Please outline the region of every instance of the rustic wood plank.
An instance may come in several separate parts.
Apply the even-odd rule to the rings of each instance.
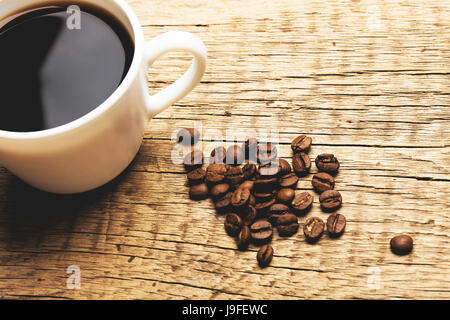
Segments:
[[[140,152],[126,172],[102,188],[82,195],[60,196],[45,194],[27,186],[2,168],[0,173],[0,298],[89,298],[204,299],[393,298],[450,298],[449,216],[450,184],[450,128],[449,83],[450,3],[446,1],[262,1],[155,1],[129,0],[139,17],[147,39],[168,30],[185,30],[198,34],[208,47],[209,65],[201,84],[189,95],[149,122]],[[346,201],[340,211],[348,220],[346,233],[339,240],[323,237],[317,245],[306,244],[301,233],[286,239],[274,238],[275,257],[270,267],[261,270],[256,263],[256,246],[245,252],[237,251],[234,241],[223,230],[223,216],[216,214],[209,201],[195,202],[188,199],[183,167],[170,161],[172,149],[177,147],[172,138],[178,128],[200,125],[205,134],[198,146],[208,153],[216,144],[205,131],[214,128],[223,133],[227,130],[272,128],[279,131],[281,157],[291,159],[289,142],[301,132],[313,137],[312,157],[327,151],[336,153],[342,165],[335,185]],[[149,87],[153,93],[173,81],[189,65],[189,57],[175,53],[158,61],[149,72]],[[413,235],[415,243],[414,251],[409,256],[397,257],[389,251],[389,239],[398,232]],[[66,289],[66,267],[77,264],[81,269],[81,290]],[[328,217],[319,209],[317,196],[310,216]],[[299,183],[298,190],[311,190],[309,175]],[[380,284],[370,282],[378,276]]]

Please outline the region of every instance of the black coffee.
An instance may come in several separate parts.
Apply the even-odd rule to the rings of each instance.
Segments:
[[[134,51],[134,44],[124,27],[112,17],[106,13],[96,9],[81,6],[78,26],[76,20],[71,20],[71,25],[66,21],[73,15],[67,12],[67,7],[59,6],[50,6],[29,10],[0,22],[0,129],[4,130],[26,132],[47,129],[68,123],[90,112],[107,99],[117,88],[129,69]]]

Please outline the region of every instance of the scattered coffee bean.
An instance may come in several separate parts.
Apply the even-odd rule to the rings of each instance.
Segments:
[[[283,159],[278,159],[278,161],[280,168],[280,176],[283,176],[288,174],[291,173],[292,169],[291,166],[288,161],[287,161]]]
[[[178,131],[177,135],[177,139],[178,143],[180,143],[184,145],[193,145],[197,143],[199,141],[200,137],[200,133],[197,129],[193,128],[183,128]]]
[[[292,149],[294,153],[306,152],[310,149],[312,142],[312,138],[305,135],[300,135],[293,140],[291,144],[291,149]]]
[[[243,210],[241,214],[242,214],[243,223],[246,225],[250,225],[255,221],[257,214],[257,212],[253,205],[252,205],[249,204],[248,208],[247,206],[247,210]]]
[[[226,216],[224,224],[226,232],[231,236],[236,236],[240,231],[243,225],[243,221],[242,220],[237,214],[231,213]]]
[[[270,191],[270,192],[275,189],[278,183],[278,179],[276,178],[271,178],[269,179],[258,179],[254,181],[254,183],[253,188],[255,192],[263,192]]]
[[[390,245],[392,252],[398,255],[404,255],[408,254],[412,251],[413,247],[413,240],[410,236],[406,235],[400,235],[393,237],[390,241]]]
[[[256,154],[257,156],[258,141],[256,138],[252,137],[250,137],[242,144],[242,148],[244,152],[245,156],[245,159],[248,160],[255,162],[257,161],[257,159]]]
[[[210,194],[213,199],[216,199],[224,196],[228,192],[230,188],[229,184],[225,183],[218,183],[220,184],[213,185],[210,189]]]
[[[277,229],[280,236],[284,236],[284,237],[293,235],[297,232],[299,227],[298,220],[297,216],[291,213],[287,213],[287,214],[282,215],[277,218]]]
[[[256,165],[253,163],[246,163],[243,167],[242,169],[244,177],[244,179],[249,180],[253,178],[254,178],[256,171]]]
[[[320,218],[316,217],[312,217],[307,220],[303,227],[303,231],[306,238],[308,242],[313,242],[317,241],[321,237],[324,230],[324,223]]]
[[[327,190],[331,190],[334,189],[335,181],[333,177],[329,174],[324,172],[319,172],[313,176],[311,183],[314,188],[316,192],[321,193]]]
[[[244,175],[241,167],[235,166],[228,166],[228,169],[226,173],[226,179],[233,187],[242,183],[244,179]]]
[[[294,212],[297,214],[303,215],[307,213],[311,208],[313,203],[314,197],[310,194],[307,192],[304,192],[297,194],[294,198],[291,203],[291,206]]]
[[[278,161],[274,160],[276,161],[270,161],[259,165],[258,170],[259,178],[262,179],[267,179],[277,177],[280,172],[281,168]]]
[[[232,204],[235,208],[239,208],[244,206],[248,204],[250,196],[250,190],[245,188],[237,188],[234,192],[232,198]]]
[[[239,165],[243,163],[245,159],[244,151],[242,149],[239,145],[235,144],[236,145],[231,146],[227,149],[226,156],[226,163],[230,165]]]
[[[299,180],[298,176],[294,173],[289,173],[287,174],[282,176],[279,180],[279,186],[283,188],[296,188],[297,184]]]
[[[225,181],[226,174],[228,169],[226,164],[225,164],[213,163],[215,164],[210,164],[207,168],[206,172],[206,176],[205,178],[208,183],[213,184],[220,183]]]
[[[279,217],[289,213],[289,207],[283,204],[277,203],[275,203],[269,207],[267,214],[268,220],[272,225],[276,226],[278,223],[278,219]]]
[[[277,149],[276,145],[269,142],[267,143],[262,143],[258,144],[257,156],[257,160],[259,163],[263,163],[271,161],[277,158]]]
[[[231,199],[233,194],[232,192],[228,192],[227,194],[217,199],[214,203],[216,210],[218,213],[222,213],[227,211],[231,209]]]
[[[290,188],[282,188],[277,192],[277,196],[276,198],[278,202],[286,204],[290,204],[294,198],[295,196],[295,190]]]
[[[211,164],[214,163],[222,164],[226,162],[226,151],[225,147],[221,146],[222,147],[217,147],[212,150],[210,156],[210,162]]]
[[[259,192],[254,192],[253,194],[255,197],[257,201],[262,202],[267,201],[274,198],[276,195],[276,190],[271,190],[273,191]]]
[[[331,174],[335,174],[338,170],[340,166],[338,159],[332,154],[330,154],[324,153],[317,156],[315,160],[316,167],[317,167],[319,171],[326,172]]]
[[[322,209],[327,212],[334,211],[341,207],[342,203],[342,197],[340,193],[338,191],[334,190],[327,190],[322,193],[319,198],[320,204]]]
[[[255,222],[250,226],[251,236],[253,242],[257,245],[263,244],[269,242],[272,238],[273,234],[273,230],[272,226],[270,222],[266,220],[259,220]]]
[[[346,219],[344,215],[336,213],[332,213],[328,218],[327,221],[327,230],[331,237],[336,237],[340,235],[344,232],[346,225]]]
[[[258,213],[262,215],[267,212],[267,211],[270,207],[272,205],[276,202],[276,199],[275,198],[262,202],[257,202],[254,206]]]
[[[205,183],[201,183],[201,184],[194,185],[189,188],[189,195],[191,199],[196,200],[201,200],[206,199],[209,193],[209,191],[207,186]]]
[[[202,166],[203,162],[203,152],[199,150],[193,150],[193,151],[187,154],[186,155],[183,160],[184,165],[187,171],[191,171]]]
[[[245,250],[248,246],[250,242],[251,238],[250,230],[248,226],[244,224],[239,233],[237,237],[237,245],[240,250]]]
[[[260,267],[265,267],[269,265],[272,260],[273,256],[273,249],[271,245],[270,244],[266,244],[266,245],[261,246],[257,254],[257,260]]]
[[[310,172],[311,166],[311,161],[309,157],[306,153],[301,152],[301,153],[294,154],[292,162],[292,165],[293,169],[298,176],[304,176]]]
[[[189,185],[199,184],[200,183],[204,182],[205,176],[206,176],[206,172],[205,170],[201,168],[197,168],[187,173],[187,177]]]
[[[253,189],[254,181],[248,180],[245,181],[238,186],[238,188],[245,188],[251,190]]]
[[[256,199],[252,193],[250,196],[249,202],[249,206],[255,206],[256,202]]]

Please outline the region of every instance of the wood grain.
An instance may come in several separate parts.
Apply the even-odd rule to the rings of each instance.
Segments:
[[[149,122],[140,152],[129,168],[114,181],[95,191],[79,195],[59,196],[39,192],[25,185],[2,168],[0,172],[0,298],[114,299],[304,299],[334,298],[357,299],[433,299],[450,297],[449,207],[450,195],[450,49],[450,1],[415,1],[227,1],[135,0],[129,2],[139,17],[147,40],[167,30],[184,30],[198,34],[208,47],[209,64],[202,82],[193,92]],[[339,157],[341,168],[336,185],[346,202],[339,212],[347,216],[347,230],[339,240],[323,237],[316,246],[306,243],[301,233],[286,239],[275,236],[273,243],[275,254],[271,267],[261,269],[257,266],[255,246],[246,252],[237,251],[235,243],[223,230],[223,216],[217,215],[209,201],[195,202],[188,199],[183,167],[171,162],[171,152],[175,145],[171,138],[178,128],[201,125],[203,130],[279,129],[281,157],[291,159],[289,142],[301,132],[314,138],[311,158],[322,152],[332,152]],[[189,63],[189,56],[173,53],[159,60],[150,72],[149,89],[154,92],[176,79]],[[389,249],[389,238],[399,233],[408,233],[414,238],[415,246],[410,256],[394,256]],[[67,269],[71,264],[81,267],[81,290],[66,289]],[[207,152],[216,144],[206,136],[199,146]],[[317,196],[310,216],[328,217],[319,209]],[[298,189],[311,190],[310,176],[301,180]]]

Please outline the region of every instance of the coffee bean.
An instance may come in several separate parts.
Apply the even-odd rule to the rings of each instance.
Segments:
[[[258,214],[262,215],[267,212],[267,211],[270,207],[272,205],[276,202],[276,199],[274,198],[263,202],[257,202],[254,206],[258,213]]]
[[[228,192],[230,188],[229,184],[225,183],[218,183],[220,184],[213,185],[210,189],[210,194],[213,199],[216,199],[222,197]]]
[[[267,245],[264,245],[258,250],[257,257],[258,264],[262,267],[265,267],[269,265],[273,257],[273,249],[271,245],[269,244],[265,244]]]
[[[290,213],[289,211],[289,207],[283,204],[277,203],[275,203],[269,207],[267,214],[268,220],[272,225],[276,226],[278,223],[278,218],[283,215]]]
[[[259,192],[254,192],[253,194],[258,202],[262,202],[267,201],[274,198],[276,195],[276,190],[271,190],[273,191]]]
[[[245,225],[250,225],[255,221],[257,214],[257,212],[253,205],[248,204],[250,205],[246,208],[247,209],[242,211],[241,216]]]
[[[324,153],[317,156],[315,160],[316,167],[317,167],[319,171],[326,172],[331,174],[335,174],[338,170],[340,166],[338,159],[332,154],[328,154]]]
[[[316,191],[316,192],[321,193],[327,190],[331,190],[334,189],[335,181],[333,177],[329,174],[324,172],[319,172],[313,176],[312,181],[311,180],[312,185]]]
[[[241,229],[237,237],[236,242],[237,240],[237,245],[240,250],[245,250],[248,246],[250,242],[251,238],[250,230],[248,226],[246,225],[244,225]]]
[[[314,242],[318,240],[321,237],[324,230],[324,223],[321,219],[316,217],[313,217],[308,219],[305,223],[303,227],[303,231],[306,238],[308,242]]]
[[[226,151],[225,147],[221,146],[219,147],[217,147],[212,150],[210,156],[210,163],[216,163],[221,164],[225,163],[226,159]]]
[[[241,167],[233,166],[228,166],[228,169],[226,173],[226,179],[233,187],[242,183],[244,179],[244,175]]]
[[[306,153],[301,152],[301,153],[294,154],[292,162],[293,169],[298,176],[303,176],[309,173],[309,172],[311,168],[311,161],[309,157]]]
[[[203,152],[199,150],[193,150],[193,151],[187,154],[186,155],[183,160],[184,165],[187,171],[191,171],[202,166],[203,162]]]
[[[307,192],[303,192],[298,194],[294,197],[294,198],[291,203],[292,210],[297,214],[305,215],[311,208],[314,200],[313,196],[311,195]]]
[[[331,237],[336,237],[340,235],[344,232],[346,225],[346,219],[344,215],[336,213],[332,213],[328,218],[327,221],[327,230]]]
[[[305,135],[300,135],[293,140],[291,144],[291,149],[292,149],[294,153],[306,152],[310,149],[312,142],[312,138]]]
[[[276,198],[278,202],[286,204],[290,204],[294,198],[295,196],[295,190],[290,188],[282,188],[277,192],[277,196]]]
[[[400,235],[393,237],[390,241],[390,245],[392,252],[398,255],[404,255],[408,254],[412,251],[413,247],[413,240],[410,236],[406,235]]]
[[[278,179],[276,178],[273,178],[269,179],[258,179],[254,181],[254,183],[253,188],[255,192],[265,192],[274,190],[277,187],[278,183]]]
[[[242,207],[248,204],[250,196],[250,190],[245,188],[239,188],[235,190],[232,197],[232,205],[237,208]]]
[[[217,211],[217,212],[221,213],[226,212],[231,209],[231,199],[233,194],[232,192],[228,192],[227,194],[215,200],[214,204]]]
[[[279,164],[280,168],[280,176],[283,176],[287,174],[291,173],[291,170],[292,172],[291,166],[288,161],[287,161],[283,159],[278,159]]]
[[[296,188],[297,184],[299,180],[298,176],[294,173],[288,173],[288,174],[281,176],[281,178],[279,180],[279,186],[283,188]]]
[[[262,143],[258,144],[257,157],[257,159],[259,163],[263,163],[271,161],[277,158],[277,149],[276,145],[269,142],[267,143]]]
[[[253,163],[247,163],[243,166],[242,170],[244,177],[244,179],[249,180],[253,178],[254,178],[256,171],[256,165]]]
[[[319,198],[320,204],[322,209],[327,212],[334,211],[339,208],[342,204],[342,197],[340,193],[338,191],[334,190],[327,190],[322,193]]]
[[[200,183],[204,182],[204,179],[206,175],[206,171],[205,170],[201,168],[197,168],[187,173],[187,177],[189,185],[199,184]]]
[[[243,163],[245,159],[245,157],[244,153],[242,149],[239,145],[235,144],[236,145],[231,146],[227,149],[226,156],[226,163],[230,165],[239,165]]]
[[[190,187],[189,191],[189,195],[191,199],[198,200],[206,199],[208,195],[209,191],[207,186],[205,183],[201,183],[201,184],[194,185]]]
[[[248,180],[245,181],[238,186],[238,188],[245,188],[251,190],[253,189],[254,181]]]
[[[251,237],[254,243],[258,245],[263,244],[269,242],[272,238],[273,233],[273,229],[272,226],[270,222],[266,220],[259,220],[255,222],[250,226],[251,236]]]
[[[262,179],[267,179],[277,177],[281,170],[281,168],[278,161],[274,160],[275,161],[270,161],[259,165],[258,170],[259,178]]]
[[[193,145],[197,143],[200,138],[200,133],[197,129],[193,128],[183,128],[178,131],[177,135],[177,139],[178,143],[180,143],[184,145]]]
[[[253,195],[252,193],[250,196],[249,202],[249,206],[255,206],[256,202],[256,199]]]
[[[299,227],[298,220],[297,216],[291,213],[287,213],[287,214],[282,215],[277,218],[277,229],[280,236],[290,236],[296,233],[297,232]]]
[[[207,168],[206,172],[206,176],[205,178],[208,183],[212,184],[221,183],[225,181],[226,175],[228,169],[226,164],[222,164],[217,163],[213,164],[210,164]]]
[[[239,232],[243,225],[243,221],[237,214],[231,213],[226,216],[224,224],[226,232],[231,236],[236,236]]]
[[[257,156],[258,140],[254,137],[250,137],[242,144],[242,148],[244,152],[245,156],[245,159],[255,162],[257,161],[257,159],[256,154]]]

